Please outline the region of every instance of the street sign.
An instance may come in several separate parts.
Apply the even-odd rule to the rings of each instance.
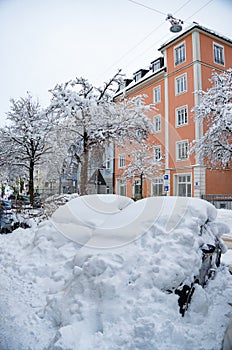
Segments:
[[[167,192],[169,191],[169,186],[164,186],[164,191]]]
[[[164,174],[164,180],[168,180],[169,176],[168,174]]]

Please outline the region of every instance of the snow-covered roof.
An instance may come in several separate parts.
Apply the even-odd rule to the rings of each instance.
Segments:
[[[125,87],[124,88],[119,90],[116,94],[115,97],[119,96],[124,93],[124,92],[129,90],[137,86],[137,85],[141,85],[141,83],[146,81],[150,78],[155,77],[153,76],[157,75],[163,71],[165,71],[166,68],[164,66],[154,71],[151,69],[140,79],[137,81],[136,81],[133,79],[130,84],[129,84]]]
[[[187,27],[186,28],[181,34],[179,33],[175,35],[170,38],[163,44],[161,46],[158,50],[162,52],[163,49],[170,45],[175,41],[180,38],[186,35],[190,32],[197,29],[198,30],[205,32],[218,38],[219,39],[226,41],[230,44],[232,44],[232,39],[229,38],[215,31],[200,25],[197,23],[193,22],[192,24]],[[133,80],[127,85],[116,93],[115,97],[119,96],[126,91],[127,91],[133,88],[151,78],[158,74],[166,69],[164,65],[159,69],[154,71],[150,68],[147,73],[143,76],[137,81]],[[135,74],[143,69],[139,69],[133,74]],[[159,59],[157,58],[150,63],[154,62]],[[147,67],[143,70],[147,70],[148,68]]]
[[[178,39],[184,36],[191,31],[195,29],[197,29],[212,35],[218,38],[228,42],[228,43],[232,44],[232,39],[229,38],[215,31],[200,25],[197,23],[193,22],[192,24],[187,27],[186,28],[181,34],[179,33],[174,36],[173,37],[168,39],[164,44],[163,43],[159,49],[159,51],[163,52],[162,51],[163,49],[171,44]]]

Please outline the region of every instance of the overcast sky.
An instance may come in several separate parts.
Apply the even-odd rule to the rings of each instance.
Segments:
[[[129,78],[137,70],[149,66],[150,62],[159,56],[158,48],[173,35],[169,30],[169,23],[165,20],[168,12],[184,20],[184,28],[194,21],[227,36],[232,38],[232,0],[164,0],[160,1],[152,0],[112,0],[0,0],[0,43],[1,47],[0,62],[0,126],[5,124],[5,113],[10,109],[9,99],[24,97],[29,90],[39,100],[44,107],[49,103],[50,95],[48,90],[54,87],[56,83],[61,83],[73,78],[82,76],[96,85],[101,85],[107,80],[120,68]]]

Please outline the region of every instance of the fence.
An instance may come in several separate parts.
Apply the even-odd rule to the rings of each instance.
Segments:
[[[217,209],[232,209],[232,194],[204,194],[206,195],[202,195],[201,198],[208,201],[214,205]]]

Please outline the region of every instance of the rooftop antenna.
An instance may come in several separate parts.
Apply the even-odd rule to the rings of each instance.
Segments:
[[[174,18],[172,14],[167,14],[167,16],[166,20],[170,20],[169,21],[171,24],[170,31],[173,33],[177,33],[181,31],[182,29],[182,25],[184,22],[182,20]]]

